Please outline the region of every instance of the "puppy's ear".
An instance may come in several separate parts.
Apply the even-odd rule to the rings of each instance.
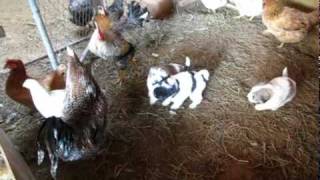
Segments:
[[[191,60],[187,55],[185,62],[185,66],[188,68],[190,68],[191,64]]]
[[[154,67],[151,67],[149,70],[149,74],[153,73],[154,74],[156,70]]]
[[[289,68],[285,67],[282,72],[282,76],[284,77],[288,77],[288,69]]]

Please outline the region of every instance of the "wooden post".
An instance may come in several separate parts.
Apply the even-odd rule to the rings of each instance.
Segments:
[[[7,177],[11,177],[11,179],[16,180],[35,180],[35,179],[30,169],[20,154],[15,148],[11,141],[4,131],[0,128],[0,151],[5,161],[7,170]]]
[[[28,0],[29,4],[30,7],[32,12],[33,18],[35,22],[39,32],[44,45],[48,54],[48,55],[52,68],[55,69],[57,68],[59,64],[57,58],[56,54],[54,52],[50,39],[49,39],[47,31],[42,18],[40,12],[39,8],[36,2],[36,0]]]

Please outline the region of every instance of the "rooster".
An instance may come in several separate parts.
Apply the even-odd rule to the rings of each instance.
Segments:
[[[107,103],[104,95],[88,69],[87,69],[82,65],[74,51],[69,48],[67,49],[69,57],[67,67],[65,97],[63,103],[63,113],[61,117],[52,117],[46,118],[39,131],[37,140],[38,150],[38,163],[41,164],[45,156],[45,150],[48,154],[51,165],[51,176],[56,177],[59,159],[66,161],[73,161],[87,158],[88,157],[93,156],[100,152],[104,146],[105,142],[107,126]]]
[[[95,55],[105,60],[115,60],[116,64],[120,70],[120,80],[122,79],[121,75],[127,67],[130,60],[132,60],[135,53],[135,49],[133,45],[126,40],[122,35],[122,31],[123,31],[127,28],[135,26],[135,24],[141,25],[143,18],[140,18],[146,10],[141,10],[141,7],[139,5],[131,4],[129,10],[128,18],[124,19],[122,18],[118,21],[114,21],[110,18],[109,13],[104,10],[103,7],[99,7],[97,13],[95,17],[95,22],[96,28],[93,33],[86,49],[81,57],[81,62],[85,57],[88,50]]]
[[[108,15],[103,9],[99,9],[96,17],[95,18],[95,22],[96,28],[93,33],[89,42],[88,47],[90,51],[97,56],[103,59],[115,59],[117,64],[120,69],[125,69],[129,60],[134,56],[135,49],[132,44],[125,40],[119,30],[114,28],[115,27]]]
[[[309,13],[304,12],[300,10],[286,5],[284,0],[263,0],[263,13],[262,18],[264,25],[268,28],[264,32],[264,34],[272,34],[282,43],[277,47],[281,48],[286,43],[294,43],[302,41],[309,31],[314,25],[318,24],[319,20],[319,14],[317,9]]]
[[[25,80],[30,78],[35,79],[27,75],[24,64],[21,60],[12,59],[8,59],[5,64],[4,68],[6,69],[10,69],[10,73],[7,79],[5,87],[5,91],[8,96],[15,101],[21,104],[30,108],[31,109],[35,109],[29,90],[23,87],[23,84]],[[64,89],[65,88],[65,84],[64,75],[65,67],[64,65],[60,65],[57,70],[51,72],[47,75],[46,75],[44,79],[37,79],[41,84],[42,86],[48,90]]]

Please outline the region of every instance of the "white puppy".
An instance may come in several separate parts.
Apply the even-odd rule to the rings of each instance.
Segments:
[[[249,102],[256,104],[255,109],[259,111],[266,110],[272,110],[274,111],[283,106],[294,98],[296,94],[296,85],[295,81],[288,77],[288,72],[287,68],[284,68],[283,72],[281,77],[277,77],[271,80],[269,83],[265,84],[259,84],[253,87],[247,96]]]
[[[148,76],[147,81],[148,94],[150,99],[150,104],[152,105],[156,103],[158,101],[162,101],[156,97],[154,91],[157,88],[161,86],[164,87],[168,88],[172,88],[172,86],[165,83],[164,83],[168,77],[176,74],[182,71],[183,71],[187,70],[190,66],[191,62],[189,57],[186,57],[186,60],[185,65],[183,65],[172,63],[167,65],[161,66],[152,67],[150,68]],[[161,92],[161,89],[158,89],[158,91],[160,90]]]

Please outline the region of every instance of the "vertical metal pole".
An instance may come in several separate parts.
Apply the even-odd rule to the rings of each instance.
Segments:
[[[59,63],[58,62],[56,54],[54,52],[50,39],[49,39],[47,31],[40,13],[39,7],[38,6],[36,0],[28,0],[28,2],[32,12],[33,18],[35,22],[39,32],[44,45],[48,54],[49,59],[52,67],[54,69],[56,69]]]

